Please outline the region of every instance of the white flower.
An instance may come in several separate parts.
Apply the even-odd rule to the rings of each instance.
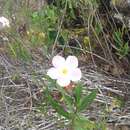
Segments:
[[[0,29],[2,29],[6,27],[10,27],[9,20],[6,18],[2,16],[1,18],[0,16]]]
[[[73,56],[68,56],[66,60],[64,59],[66,58],[56,55],[58,56],[54,56],[53,60],[52,58],[52,63],[54,67],[50,68],[47,73],[47,75],[51,77],[53,79],[57,80],[57,83],[61,86],[67,86],[69,85],[71,81],[79,81],[81,79],[82,73],[81,75],[81,71],[78,67],[78,61],[77,57]]]

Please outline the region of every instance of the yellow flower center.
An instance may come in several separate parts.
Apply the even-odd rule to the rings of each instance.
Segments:
[[[64,67],[64,68],[61,69],[61,75],[63,76],[67,76],[68,72],[68,69]]]

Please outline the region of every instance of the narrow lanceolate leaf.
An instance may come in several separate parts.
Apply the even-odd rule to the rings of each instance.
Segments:
[[[84,117],[78,117],[77,119],[76,117],[73,123],[73,126],[74,130],[94,130],[95,126],[95,123],[91,121]]]
[[[74,92],[76,104],[79,104],[81,97],[82,90],[82,86],[83,85],[79,84],[75,87]]]
[[[93,90],[90,94],[82,98],[78,106],[78,111],[81,111],[88,107],[89,107],[96,97],[97,91],[98,90]]]
[[[64,94],[64,99],[67,104],[71,106],[72,106],[73,102],[73,98],[70,96],[66,94]]]
[[[68,119],[70,119],[71,118],[71,114],[68,112],[64,110],[63,106],[62,106],[57,102],[59,101],[54,100],[49,94],[48,100],[49,98],[49,102],[50,102],[52,107],[57,111],[57,113],[67,118]]]

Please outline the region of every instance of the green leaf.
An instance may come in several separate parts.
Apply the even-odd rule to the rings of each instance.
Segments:
[[[49,90],[53,90],[56,86],[56,81],[55,80],[50,78],[48,75],[44,75],[44,78],[42,79],[46,79],[48,81],[47,84]]]
[[[98,122],[94,125],[96,125],[96,129],[99,130],[107,130],[107,125],[105,121],[103,120],[100,122]]]
[[[60,91],[63,97],[63,101],[64,101],[66,105],[69,110],[69,111],[73,112],[73,107],[74,101],[73,103],[74,98],[65,91],[62,87],[58,86],[57,86],[59,91]]]
[[[78,117],[74,120],[73,124],[74,130],[93,130],[95,127],[95,123],[84,117]]]
[[[99,35],[102,31],[103,29],[101,23],[96,23],[95,30],[97,35]]]
[[[67,118],[68,119],[72,118],[71,117],[71,114],[69,112],[65,111],[63,107],[55,100],[54,100],[52,96],[50,96],[49,94],[48,99],[51,105],[58,113],[59,114]]]
[[[120,59],[127,55],[128,55],[128,54],[130,50],[128,42],[123,45],[122,43],[122,45],[119,49],[117,53],[120,57],[119,56]]]
[[[75,87],[74,92],[76,104],[79,104],[81,97],[82,90],[82,86],[83,85],[79,84]]]
[[[65,99],[64,99],[68,105],[72,106],[73,104],[73,98],[67,94],[65,94],[63,95]]]
[[[83,100],[82,98],[78,106],[78,111],[82,111],[83,110],[87,107],[90,106],[90,105],[94,100],[96,98],[97,90],[93,90],[90,94],[84,97],[83,96]]]

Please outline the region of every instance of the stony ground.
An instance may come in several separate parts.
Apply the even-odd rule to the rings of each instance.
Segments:
[[[0,92],[0,125],[3,130],[15,130],[19,129],[24,130],[46,130],[57,129],[61,127],[63,129],[62,123],[66,120],[58,118],[54,111],[50,109],[44,114],[39,113],[37,108],[39,103],[41,103],[44,97],[40,91],[41,89],[45,87],[45,82],[43,78],[46,73],[47,68],[50,66],[50,60],[41,55],[42,62],[33,61],[30,63],[22,63],[19,61],[12,62],[10,58],[5,55],[0,55],[0,64],[1,72],[0,81],[1,85]],[[115,97],[117,96],[123,98],[125,104],[127,102],[125,98],[126,93],[124,87],[129,87],[130,83],[129,78],[116,78],[107,74],[105,74],[96,67],[91,64],[85,63],[80,62],[82,71],[84,75],[82,81],[85,85],[84,90],[89,89],[98,88],[100,91],[95,102],[98,105],[92,105],[91,111],[86,111],[84,114],[88,117],[98,120],[103,117],[104,106],[109,106],[110,110],[109,112],[105,113],[108,120],[108,125],[109,123],[111,127],[115,125],[119,126],[125,126],[127,128],[123,129],[125,130],[129,129],[126,126],[129,125],[130,124],[129,119],[130,118],[127,111],[127,106],[120,108],[118,105],[114,104]],[[116,129],[117,130],[117,126]]]

